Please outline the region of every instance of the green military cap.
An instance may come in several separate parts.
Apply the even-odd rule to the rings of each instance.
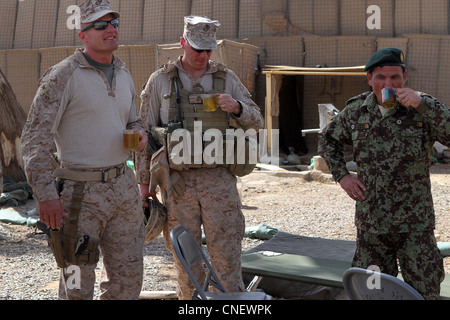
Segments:
[[[370,58],[365,66],[364,71],[369,71],[379,66],[405,66],[404,59],[404,54],[402,50],[395,48],[384,48],[374,53]]]

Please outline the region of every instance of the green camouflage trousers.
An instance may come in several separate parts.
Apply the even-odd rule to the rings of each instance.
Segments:
[[[381,272],[397,276],[399,264],[404,281],[414,288],[427,300],[439,299],[440,285],[444,278],[443,258],[439,250],[432,230],[414,233],[382,234],[374,234],[358,229],[357,233],[356,250],[353,261],[352,266],[363,268],[367,268],[372,265],[379,267]]]

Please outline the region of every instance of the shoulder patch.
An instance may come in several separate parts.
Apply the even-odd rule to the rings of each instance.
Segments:
[[[45,82],[40,85],[39,90],[40,94],[43,95],[47,93],[50,89],[49,83]]]

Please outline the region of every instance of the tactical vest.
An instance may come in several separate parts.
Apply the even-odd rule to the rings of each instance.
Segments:
[[[226,74],[225,67],[219,63],[218,70],[212,74],[213,80],[213,90],[206,93],[200,85],[194,86],[191,92],[184,89],[178,75],[178,69],[174,63],[169,63],[165,66],[172,94],[170,96],[169,121],[176,121],[178,112],[177,93],[174,84],[174,78],[178,78],[181,115],[181,119],[183,128],[189,131],[194,131],[194,121],[202,121],[202,125],[203,131],[213,128],[217,129],[224,133],[226,129],[230,128],[228,124],[228,116],[227,112],[221,110],[220,107],[214,112],[210,112],[204,111],[203,104],[203,96],[212,93],[224,93],[226,85]]]
[[[247,138],[243,147],[238,150],[235,135],[225,136],[226,130],[231,128],[229,125],[229,114],[218,107],[216,111],[210,112],[204,110],[203,105],[203,97],[208,94],[215,93],[224,93],[226,88],[226,74],[225,67],[221,64],[217,64],[218,70],[212,74],[213,82],[213,90],[206,93],[200,85],[196,85],[191,91],[185,90],[179,80],[178,69],[174,63],[170,62],[164,66],[170,83],[170,90],[169,97],[170,101],[169,114],[169,129],[166,136],[169,168],[179,171],[197,168],[214,168],[218,166],[224,166],[228,168],[233,175],[242,176],[251,172],[257,163],[250,164],[248,160],[249,149],[255,149],[255,144]],[[203,152],[205,148],[210,142],[203,142],[203,133],[209,129],[214,129],[218,130],[222,133],[223,141],[221,148],[224,154],[217,155],[218,159],[222,159],[222,163],[215,162],[209,163],[203,160]],[[180,141],[172,139],[172,132],[170,128],[171,122],[174,123],[180,122],[180,126],[191,133],[190,154],[188,161],[180,161],[180,155],[175,151]],[[194,122],[201,121],[202,129],[202,143],[201,154],[195,154],[194,141]],[[234,139],[234,150],[233,161],[229,161],[229,156],[225,154],[226,147],[226,139]],[[245,151],[245,163],[238,163],[237,157]]]
[[[191,141],[190,146],[190,156],[181,160],[179,155],[175,150],[180,142],[174,139],[170,128],[167,135],[168,158],[170,168],[178,171],[196,168],[213,168],[217,166],[217,163],[206,164],[203,160],[203,151],[207,144],[203,142],[203,133],[209,129],[217,129],[224,133],[229,128],[228,121],[228,114],[218,107],[216,111],[210,112],[205,111],[203,107],[203,97],[208,94],[225,92],[226,74],[225,69],[223,65],[218,65],[218,70],[212,74],[213,80],[213,90],[206,93],[200,85],[195,85],[192,91],[185,90],[179,78],[178,69],[174,63],[170,62],[164,66],[170,83],[170,90],[169,125],[180,122],[180,127],[190,132]],[[202,131],[202,143],[201,154],[193,154],[200,150],[194,150],[194,121],[201,121]],[[184,152],[188,149],[188,145],[184,144]]]

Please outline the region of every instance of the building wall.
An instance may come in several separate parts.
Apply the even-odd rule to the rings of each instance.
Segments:
[[[226,39],[253,45],[259,48],[260,69],[266,65],[317,66],[330,67],[364,65],[371,54],[382,47],[395,46],[405,50],[408,70],[408,85],[415,89],[434,95],[445,103],[450,103],[450,76],[447,70],[450,50],[450,0],[252,0],[110,0],[112,7],[121,12],[120,39],[122,45],[117,54],[127,62],[134,79],[138,93],[150,74],[156,67],[157,60],[153,51],[156,45],[177,43],[183,31],[183,17],[190,14],[205,15],[220,21],[221,25],[217,35],[219,39]],[[67,12],[68,6],[81,4],[82,0],[3,0],[0,12],[0,67],[8,79],[24,109],[28,110],[37,87],[37,81],[49,66],[71,53],[75,47],[82,45],[75,30],[69,28],[73,12]],[[333,103],[339,109],[343,107],[347,99],[368,87],[363,78],[321,77],[305,76],[302,96],[303,128],[318,128],[317,103]],[[254,98],[264,113],[265,105],[265,78],[260,72],[246,71],[242,80],[246,82],[255,74]]]

